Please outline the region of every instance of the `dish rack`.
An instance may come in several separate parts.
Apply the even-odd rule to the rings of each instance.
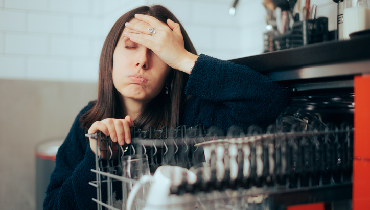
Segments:
[[[195,183],[188,183],[184,173],[181,184],[171,187],[171,194],[181,196],[189,193],[197,196],[196,209],[283,209],[292,205],[352,199],[353,138],[353,127],[347,123],[342,123],[339,127],[329,124],[319,129],[311,127],[306,123],[300,122],[286,126],[284,122],[279,125],[271,125],[264,130],[257,126],[252,126],[246,131],[234,126],[229,129],[226,135],[220,129],[213,127],[206,130],[201,126],[191,127],[181,126],[174,129],[167,127],[157,130],[150,127],[146,129],[140,129],[133,127],[131,131],[132,143],[127,146],[115,146],[110,139],[101,133],[96,133],[97,145],[106,145],[107,150],[101,150],[98,146],[99,154],[107,153],[107,158],[114,150],[119,156],[131,154],[148,154],[151,174],[158,167],[164,165],[175,165],[190,169],[196,174],[197,179]],[[89,183],[97,189],[97,199],[93,198],[99,209],[125,209],[125,202],[116,202],[127,197],[122,189],[122,183],[136,183],[136,180],[121,177],[120,158],[115,159],[109,158],[104,159],[96,155],[96,169],[91,169],[96,175],[96,181]],[[140,201],[144,207],[146,201]]]

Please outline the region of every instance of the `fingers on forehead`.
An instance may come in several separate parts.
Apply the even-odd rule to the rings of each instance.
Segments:
[[[137,14],[135,16],[136,19],[141,20],[149,24],[154,27],[157,27],[162,25],[163,23],[161,22],[157,19],[156,18],[149,15]]]

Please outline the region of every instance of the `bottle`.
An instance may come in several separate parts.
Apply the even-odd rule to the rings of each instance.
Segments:
[[[370,9],[367,0],[345,0],[345,6],[343,14],[343,38],[346,39],[350,39],[349,35],[354,32],[370,29]]]

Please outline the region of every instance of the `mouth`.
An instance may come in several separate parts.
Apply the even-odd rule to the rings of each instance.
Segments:
[[[127,77],[129,78],[129,79],[132,84],[144,84],[148,82],[148,79],[145,77],[141,75],[131,75]]]

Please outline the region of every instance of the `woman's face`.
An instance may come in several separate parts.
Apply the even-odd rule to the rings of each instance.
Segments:
[[[128,98],[146,103],[150,101],[160,93],[164,86],[168,74],[171,68],[155,54],[149,49],[131,41],[127,37],[123,37],[123,33],[113,53],[113,69],[112,74],[114,87],[120,92],[124,100]],[[123,32],[128,32],[132,29],[125,28]],[[132,23],[139,20],[133,19],[129,22]]]

